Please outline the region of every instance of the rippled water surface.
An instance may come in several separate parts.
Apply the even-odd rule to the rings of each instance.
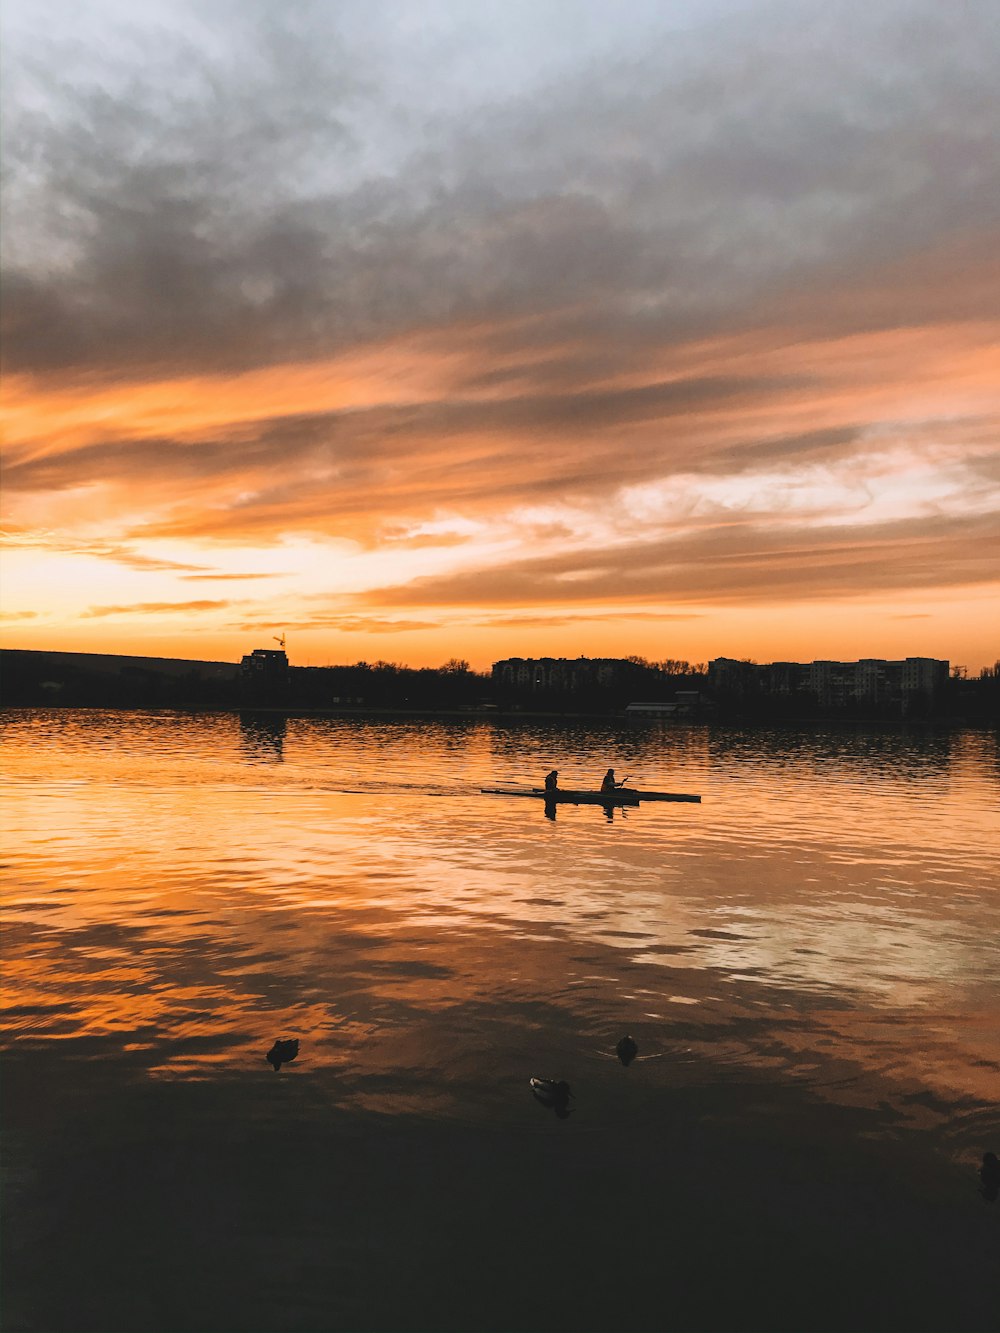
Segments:
[[[815,1169],[837,1195],[845,1235],[871,1224],[871,1198],[860,1204],[826,1150],[835,1141],[868,1184],[884,1169],[895,1208],[912,1159],[927,1163],[906,1220],[932,1252],[935,1226],[960,1230],[969,1264],[990,1262],[1000,1211],[977,1194],[976,1166],[985,1148],[1000,1150],[1000,905],[998,741],[992,732],[819,731],[376,722],[310,717],[16,711],[5,714],[5,1033],[11,1122],[24,1156],[9,1188],[24,1229],[12,1265],[53,1228],[86,1226],[94,1185],[77,1156],[113,1154],[118,1137],[132,1162],[114,1210],[92,1214],[104,1245],[151,1237],[141,1279],[54,1305],[35,1257],[16,1273],[13,1327],[573,1327],[837,1327],[796,1283],[783,1305],[755,1247],[769,1227],[773,1253],[802,1243],[789,1192]],[[632,1254],[662,1253],[653,1199],[686,1212],[687,1271],[719,1261],[715,1206],[743,1239],[745,1315],[687,1292],[672,1317],[641,1282],[634,1300],[610,1277],[568,1280],[569,1271],[606,1270],[633,1218]],[[553,820],[538,801],[482,794],[479,787],[539,780],[553,766],[564,786],[596,786],[609,763],[641,788],[701,794],[701,804],[646,803],[631,809],[560,805]],[[540,1190],[569,1190],[549,1276],[515,1247],[526,1216],[508,1190],[530,1161]],[[862,1328],[907,1327],[935,1295],[865,1307],[876,1276],[838,1230],[833,1243]],[[196,1248],[174,1256],[178,1182],[212,1162],[218,1188],[196,1199]],[[575,1096],[563,1122],[533,1100],[526,1080],[534,1074],[570,1080]],[[295,1192],[282,1161],[259,1163],[259,1183],[231,1142],[250,1154],[312,1152]],[[330,1167],[328,1133],[337,1137],[339,1201],[323,1214],[317,1182]],[[298,1037],[301,1056],[275,1075],[263,1056],[276,1037]],[[69,1165],[57,1156],[63,1113],[89,1126]],[[351,1144],[370,1152],[373,1137],[383,1145],[364,1185]],[[950,1311],[960,1327],[980,1327],[976,1298]],[[613,1047],[629,1030],[640,1056],[625,1070]],[[249,1262],[268,1272],[251,1296],[236,1275]],[[458,1260],[423,1253],[428,1227]],[[366,1262],[385,1270],[376,1292],[356,1275]],[[200,1315],[177,1295],[184,1281],[202,1293]],[[590,1171],[600,1216],[583,1220]],[[571,1174],[552,1180],[553,1152],[573,1161]],[[631,1161],[609,1186],[609,1153]],[[159,1162],[144,1195],[133,1179]],[[752,1179],[757,1219],[741,1211]],[[474,1217],[484,1244],[466,1253]],[[460,1293],[442,1275],[461,1262]],[[672,1140],[687,1164],[661,1157]],[[342,1182],[364,1198],[347,1209]]]

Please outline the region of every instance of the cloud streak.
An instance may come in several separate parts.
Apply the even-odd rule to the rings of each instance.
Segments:
[[[715,525],[662,540],[518,561],[497,568],[415,579],[405,584],[373,590],[362,597],[368,604],[399,606],[565,605],[579,602],[683,605],[705,601],[720,604],[804,598],[835,594],[853,596],[905,589],[989,584],[995,580],[1000,546],[999,510],[973,521],[944,519],[879,525],[863,531],[833,526],[822,529],[800,526],[777,529],[743,523]]]
[[[94,605],[81,612],[81,617],[86,619],[125,615],[158,616],[164,614],[195,613],[221,610],[231,606],[232,602],[221,600],[191,600],[186,602],[152,602],[127,605]]]

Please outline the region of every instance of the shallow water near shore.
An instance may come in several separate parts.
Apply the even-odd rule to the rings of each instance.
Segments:
[[[699,727],[377,722],[268,714],[187,715],[20,710],[4,713],[6,882],[4,942],[5,1328],[10,1330],[689,1329],[994,1329],[1000,1205],[981,1196],[977,1168],[984,1150],[1000,1151],[1000,756],[995,733],[974,731],[736,730]],[[702,794],[702,804],[648,804],[609,811],[484,795],[479,787],[538,780],[556,766],[563,786],[596,786],[609,763],[641,788]],[[531,1097],[529,1076],[568,1080],[574,1095],[563,1118]],[[264,1056],[278,1037],[298,1038],[301,1054],[275,1072]],[[624,1068],[614,1046],[629,1031],[640,1053]]]

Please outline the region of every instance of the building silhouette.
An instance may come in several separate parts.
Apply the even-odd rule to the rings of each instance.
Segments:
[[[239,676],[240,697],[243,704],[251,706],[255,704],[263,705],[284,703],[287,697],[289,681],[289,662],[284,650],[256,649],[249,654],[244,655],[241,661]]]
[[[859,704],[899,706],[905,712],[917,707],[933,706],[942,699],[947,685],[950,665],[948,661],[921,657],[909,657],[903,660],[863,659],[853,662],[818,660],[808,663],[779,662],[762,664],[728,658],[716,658],[709,663],[708,677],[710,689],[721,695],[811,696],[826,708],[844,708]]]
[[[579,657],[575,659],[545,657],[536,659],[513,657],[492,664],[492,680],[495,685],[520,691],[541,692],[550,691],[575,692],[596,687],[607,687],[619,684],[635,671],[634,664],[624,659]]]

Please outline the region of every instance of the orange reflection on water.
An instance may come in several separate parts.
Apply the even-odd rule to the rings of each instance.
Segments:
[[[327,1096],[398,1110],[460,1108],[502,1076],[516,1082],[523,1066],[613,1060],[614,1040],[627,1028],[673,1077],[697,1067],[778,1071],[831,1100],[932,1094],[945,1108],[988,1096],[998,1068],[996,872],[988,852],[995,788],[995,739],[985,734],[740,733],[693,729],[634,731],[358,724],[292,717],[281,735],[281,765],[256,763],[236,717],[22,714],[8,717],[8,837],[12,856],[6,904],[6,1039],[114,1059],[123,1052],[148,1074],[198,1078],[257,1068],[275,1037],[298,1036],[303,1056],[279,1075],[332,1078]],[[609,755],[649,786],[702,792],[703,805],[644,805],[609,824],[599,807],[560,807],[553,822],[536,802],[481,796],[478,788],[558,766],[570,776],[602,771]]]

